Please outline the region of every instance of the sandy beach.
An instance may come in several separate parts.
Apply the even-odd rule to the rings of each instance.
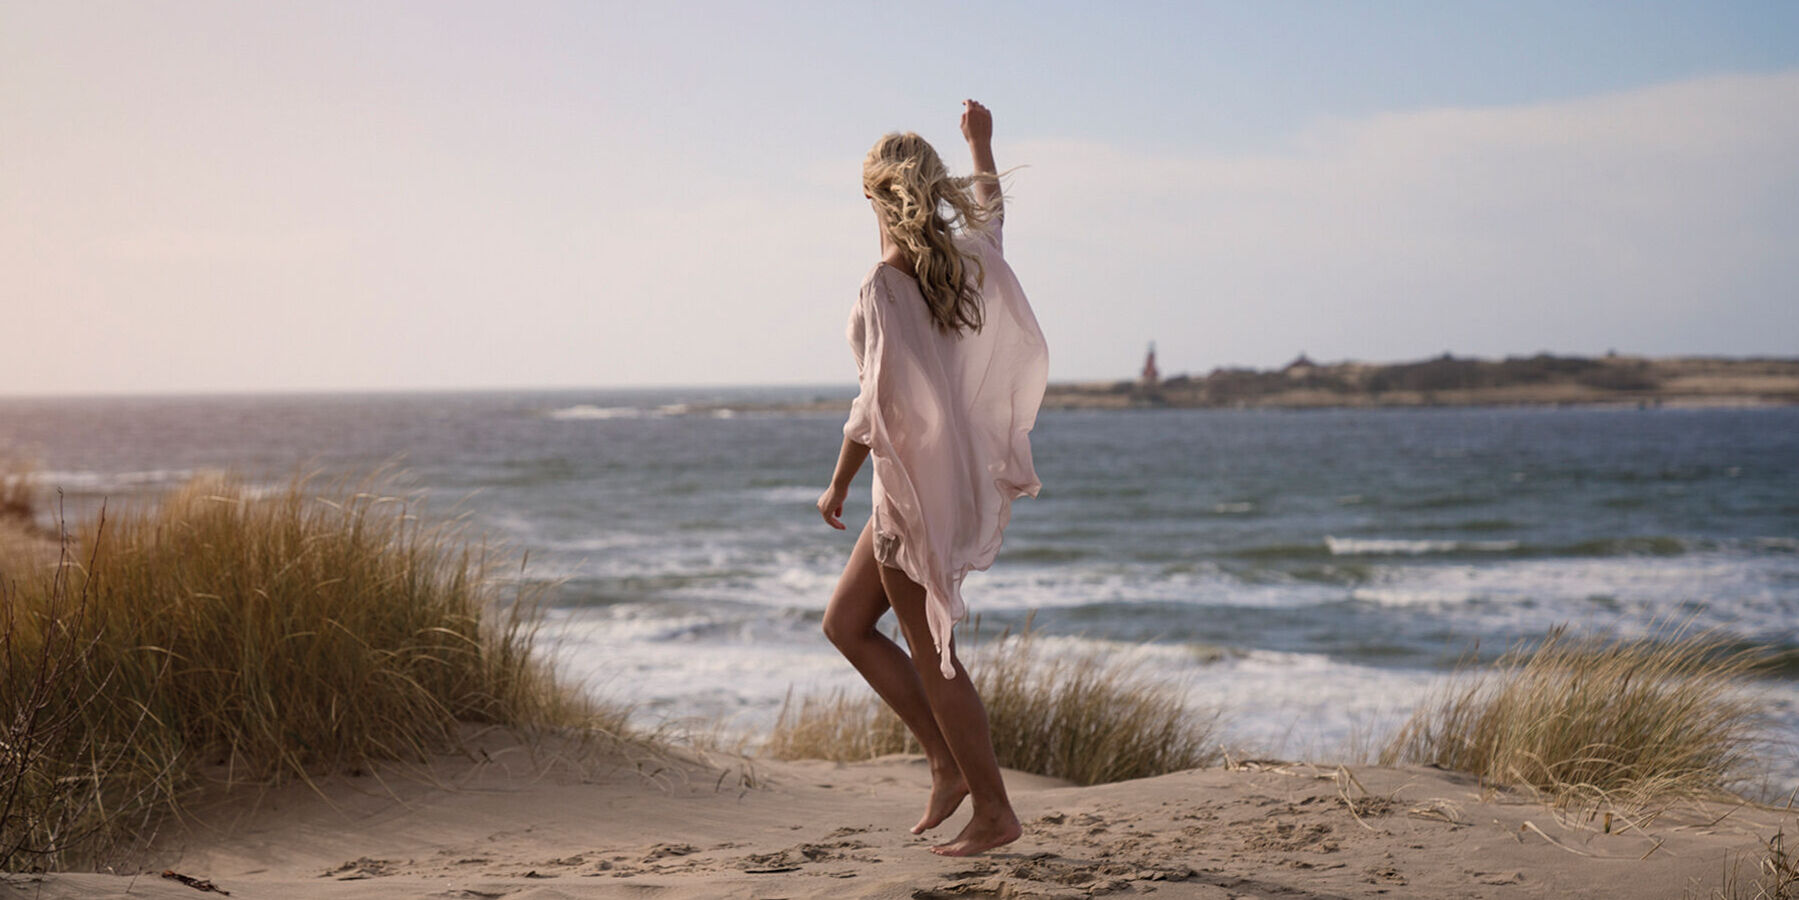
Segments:
[[[200,802],[192,820],[165,828],[138,873],[13,876],[7,882],[17,897],[208,897],[207,883],[235,897],[425,898],[696,897],[1076,897],[1145,894],[1167,897],[1641,897],[1706,896],[1721,883],[1727,860],[1754,853],[1794,815],[1733,802],[1687,803],[1635,816],[1612,816],[1560,813],[1523,794],[1486,790],[1466,776],[1425,768],[1336,767],[1253,762],[1086,788],[1013,772],[1008,780],[1028,831],[1018,844],[972,859],[943,859],[928,853],[929,839],[907,833],[929,782],[922,759],[897,756],[856,764],[695,757],[641,748],[530,747],[501,732],[473,736],[466,756],[444,757],[424,767],[387,765],[372,773],[265,791],[250,789]],[[966,810],[940,832],[952,835]],[[162,876],[167,870],[201,886]]]

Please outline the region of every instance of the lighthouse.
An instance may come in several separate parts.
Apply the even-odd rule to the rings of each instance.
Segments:
[[[1149,344],[1145,362],[1140,377],[1140,386],[1147,389],[1154,389],[1159,386],[1160,375],[1156,360],[1154,341]]]

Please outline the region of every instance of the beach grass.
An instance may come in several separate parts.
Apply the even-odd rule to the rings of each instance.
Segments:
[[[1088,785],[1147,777],[1214,764],[1222,758],[1216,747],[1217,716],[1193,713],[1181,689],[1151,680],[1124,656],[1108,658],[1095,651],[1066,654],[1049,653],[1032,634],[1005,636],[968,654],[966,664],[986,707],[996,756],[1002,766]],[[896,715],[871,692],[834,692],[788,699],[761,752],[779,759],[819,758],[841,761],[863,760],[894,753],[917,753],[920,749]]]
[[[55,548],[51,533],[41,525],[46,497],[36,487],[37,467],[31,460],[15,456],[0,456],[0,580],[4,579],[12,569],[33,559],[41,562],[54,557]]]
[[[38,512],[38,498],[33,481],[35,467],[30,461],[17,457],[0,458],[0,520],[28,526],[34,523]]]
[[[532,643],[537,621],[534,597],[501,587],[499,557],[465,536],[456,520],[433,523],[420,517],[417,503],[380,490],[380,478],[321,487],[302,477],[273,492],[256,491],[232,477],[199,477],[151,506],[98,516],[64,540],[60,561],[0,558],[0,871],[94,866],[179,808],[200,780],[264,784],[364,768],[377,760],[421,760],[455,746],[464,723],[582,729],[623,735],[624,715],[558,683]]]
[[[1689,888],[1685,895],[1690,900],[1799,900],[1799,855],[1787,849],[1784,828],[1771,836],[1758,854],[1737,856],[1727,860],[1719,886],[1703,893]]]
[[[1761,655],[1712,636],[1675,629],[1640,639],[1579,637],[1557,628],[1534,647],[1516,646],[1484,671],[1466,672],[1422,704],[1381,751],[1380,764],[1421,763],[1474,774],[1492,784],[1529,787],[1544,792],[1559,805],[1582,801],[1638,804],[1659,798],[1725,794],[1751,776],[1762,723],[1747,683],[1762,661]]]
[[[842,762],[862,761],[898,753],[920,753],[921,749],[902,722],[885,703],[869,691],[836,689],[827,693],[805,695],[797,699],[790,692],[772,729],[761,746],[762,754],[781,760],[820,759]]]

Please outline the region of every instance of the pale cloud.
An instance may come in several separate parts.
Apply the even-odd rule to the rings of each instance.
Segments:
[[[1799,72],[1718,77],[1559,102],[1506,108],[1425,110],[1319,123],[1275,152],[1250,156],[1150,155],[1098,142],[1036,141],[1009,150],[1032,167],[1019,174],[1012,246],[1047,325],[1060,325],[1063,374],[1124,373],[1145,340],[1158,337],[1171,364],[1198,369],[1233,362],[1277,364],[1302,349],[1324,358],[1405,359],[1450,350],[1460,353],[1598,352],[1608,347],[1647,352],[1790,352],[1799,327],[1799,123]]]
[[[341,257],[350,251],[352,240],[347,233],[323,231],[301,232],[252,232],[213,230],[143,230],[118,236],[110,241],[102,255],[121,261],[138,264],[270,265],[275,264],[318,263],[328,258]]]

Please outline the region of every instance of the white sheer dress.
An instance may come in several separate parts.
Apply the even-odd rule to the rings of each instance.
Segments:
[[[847,329],[861,385],[843,434],[872,450],[874,551],[881,564],[898,569],[925,588],[928,621],[946,679],[955,677],[949,650],[953,627],[967,615],[960,588],[968,571],[988,568],[999,550],[1014,498],[1037,495],[1041,486],[1033,467],[1029,437],[1047,384],[1047,347],[1033,312],[1002,251],[1001,219],[961,237],[961,245],[981,261],[985,322],[981,331],[947,335],[936,327],[914,278],[882,262],[866,275]]]

